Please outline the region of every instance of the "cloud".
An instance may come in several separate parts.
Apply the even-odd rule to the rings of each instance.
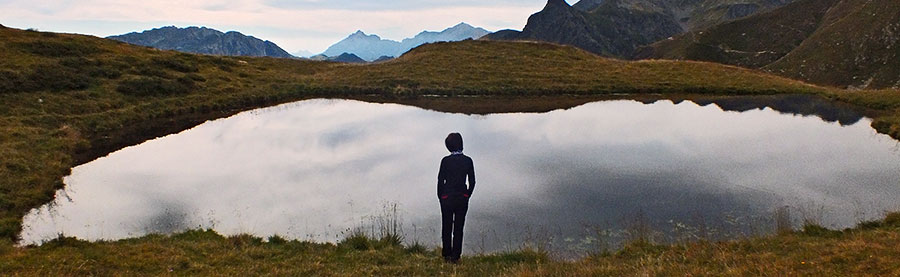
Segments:
[[[22,28],[37,28],[41,30],[79,33],[106,36],[168,25],[185,26],[193,25],[210,27],[224,31],[234,30],[275,42],[291,53],[303,49],[319,52],[358,29],[387,38],[398,39],[412,36],[423,30],[439,30],[464,22],[491,30],[511,28],[522,29],[529,15],[541,9],[545,1],[539,0],[511,0],[495,2],[471,1],[402,1],[385,4],[381,1],[307,1],[253,0],[225,1],[218,0],[186,1],[159,0],[153,1],[114,1],[106,0],[66,1],[35,1],[14,0],[0,2],[0,18],[4,19],[3,25]]]

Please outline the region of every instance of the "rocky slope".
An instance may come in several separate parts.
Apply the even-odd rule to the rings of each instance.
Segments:
[[[801,0],[782,8],[700,31],[687,33],[669,40],[661,41],[638,51],[635,58],[654,58],[700,60],[762,69],[784,76],[820,84],[844,87],[875,88],[900,87],[900,2],[893,0]]]
[[[687,31],[701,29],[780,6],[792,0],[583,0],[570,7],[564,0],[549,0],[543,10],[531,16],[521,32],[506,30],[486,36],[485,39],[502,40],[531,40],[551,42],[575,46],[601,55],[624,58],[629,57],[640,47]]]
[[[367,61],[373,61],[385,57],[395,57],[399,56],[413,48],[426,43],[453,41],[459,41],[467,39],[477,39],[489,33],[488,31],[482,28],[477,28],[465,23],[464,22],[439,32],[424,31],[411,38],[406,38],[401,41],[397,41],[385,39],[373,34],[368,35],[361,31],[357,31],[346,38],[329,47],[323,54],[327,56],[335,56],[345,53],[352,53]]]
[[[265,41],[233,31],[225,33],[205,27],[194,27],[180,28],[173,26],[169,26],[145,31],[139,33],[135,32],[122,35],[112,36],[107,38],[133,44],[168,50],[172,50],[193,53],[230,56],[243,56],[289,58],[293,56],[271,41]]]

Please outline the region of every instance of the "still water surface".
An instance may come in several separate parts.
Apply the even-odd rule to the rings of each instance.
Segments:
[[[806,218],[834,228],[851,226],[860,220],[882,216],[882,211],[900,209],[900,154],[897,142],[874,131],[865,117],[828,123],[819,117],[777,112],[771,108],[725,111],[718,105],[663,101],[648,104],[632,101],[603,101],[551,112],[478,115],[450,114],[401,105],[317,99],[257,110],[202,124],[189,130],[129,147],[74,169],[54,201],[26,215],[21,242],[38,244],[61,234],[91,240],[107,240],[209,227],[223,234],[248,233],[264,237],[276,234],[290,238],[331,242],[340,240],[349,229],[360,228],[371,231],[387,208],[396,205],[407,241],[436,245],[439,240],[440,218],[435,181],[440,159],[448,154],[442,142],[448,132],[461,132],[465,140],[465,153],[474,159],[478,181],[466,226],[466,253],[512,249],[529,243],[569,250],[596,247],[598,229],[602,243],[620,241],[639,225],[649,227],[663,237],[716,237],[772,231],[772,211],[788,205],[795,224]]]

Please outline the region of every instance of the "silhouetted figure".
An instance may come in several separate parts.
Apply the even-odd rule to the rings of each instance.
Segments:
[[[463,147],[462,136],[458,133],[450,133],[445,140],[445,146],[452,153],[442,159],[438,175],[437,194],[441,205],[442,221],[442,242],[443,246],[442,253],[445,261],[455,263],[459,261],[462,251],[463,228],[468,207],[468,202],[474,190],[475,184],[474,168],[472,159],[462,153]],[[468,186],[465,184],[468,178]]]

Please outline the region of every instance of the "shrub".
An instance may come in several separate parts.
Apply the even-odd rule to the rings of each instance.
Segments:
[[[80,42],[72,40],[68,40],[66,41],[40,41],[20,43],[16,44],[16,46],[27,52],[38,55],[48,57],[86,56],[104,52],[100,48],[95,45],[85,42]]]
[[[60,59],[59,64],[74,69],[87,74],[92,77],[100,77],[110,79],[114,79],[119,78],[122,74],[121,69],[127,67],[127,66],[120,63],[108,63],[95,59],[91,59],[83,57],[69,57]]]
[[[0,70],[0,94],[12,92],[21,91],[21,87],[23,80],[21,74],[11,71],[4,70]]]
[[[198,82],[205,82],[206,80],[207,79],[198,74],[194,73],[189,73],[191,74],[186,74],[185,77]]]
[[[170,79],[174,78],[174,76],[160,67],[153,65],[148,66],[138,66],[137,70],[133,72],[137,75],[140,75],[148,77],[157,77],[166,79]]]
[[[116,90],[121,93],[129,95],[141,96],[162,95],[167,95],[184,94],[188,93],[195,88],[194,81],[188,78],[184,77],[174,80],[170,80],[157,77],[137,77],[135,78],[127,79],[120,82]]]
[[[70,90],[80,90],[88,88],[92,83],[93,79],[84,72],[74,69],[56,64],[43,64],[35,67],[29,76],[22,81],[22,91],[54,90],[52,91]]]
[[[900,212],[890,212],[892,213],[888,213],[883,221],[884,221],[884,225],[887,226],[900,227]]]
[[[0,240],[5,239],[17,239],[21,230],[21,224],[16,218],[12,217],[6,217],[1,219],[0,220]]]
[[[110,79],[116,79],[122,76],[122,72],[115,68],[103,66],[104,67],[100,67],[92,68],[87,72],[91,77],[98,77]]]
[[[191,56],[180,56],[182,55],[174,57],[155,57],[151,59],[151,63],[173,70],[180,72],[186,73],[191,72],[196,72],[199,70],[198,66],[195,62],[187,60]]]

